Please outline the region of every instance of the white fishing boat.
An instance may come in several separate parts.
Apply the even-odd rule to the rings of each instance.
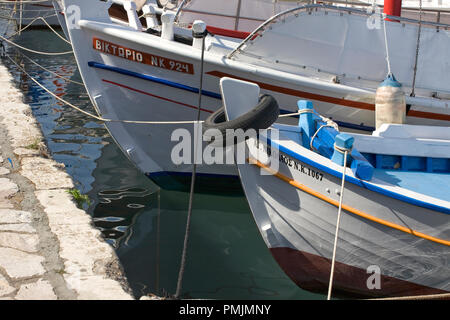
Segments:
[[[383,297],[450,293],[450,127],[396,124],[383,124],[371,135],[340,133],[314,111],[311,102],[300,100],[297,105],[301,111],[298,125],[273,124],[267,132],[247,142],[250,152],[246,164],[238,164],[241,181],[253,215],[262,237],[276,260],[289,277],[302,288],[316,292],[326,292],[329,284],[338,212],[338,207],[342,209],[335,258],[333,292],[337,295]],[[258,95],[258,85],[224,77],[221,81],[225,107],[228,120],[232,120],[251,110]],[[344,169],[344,151],[349,155]],[[345,172],[344,189],[340,189]]]
[[[118,144],[136,166],[160,185],[183,186],[190,178],[192,163],[173,163],[170,152],[180,142],[171,140],[173,131],[184,128],[193,134],[193,124],[146,125],[119,121],[191,121],[197,118],[198,97],[201,75],[200,70],[204,71],[203,78],[201,116],[202,120],[220,108],[222,104],[219,86],[220,77],[230,76],[258,83],[262,90],[276,97],[283,114],[296,111],[293,107],[299,98],[311,99],[320,113],[332,118],[343,128],[370,131],[374,130],[374,108],[375,90],[390,66],[405,89],[405,98],[408,105],[407,122],[411,124],[434,125],[448,125],[450,121],[450,84],[447,77],[450,72],[449,55],[441,53],[450,51],[450,37],[447,25],[398,18],[402,23],[388,21],[379,28],[368,28],[368,19],[377,18],[365,10],[320,4],[297,6],[294,2],[257,0],[213,1],[195,0],[181,3],[175,10],[168,10],[161,15],[162,26],[152,15],[146,17],[147,27],[143,27],[136,12],[136,7],[126,2],[128,25],[112,22],[108,10],[110,5],[102,1],[84,0],[63,0],[70,37],[80,72],[92,101],[100,116],[114,120],[105,124]],[[223,187],[240,187],[234,165],[207,165],[199,163],[197,170],[201,187],[203,178],[207,187],[220,181]],[[200,18],[205,21],[209,32],[205,40],[204,61],[202,65],[202,40],[192,36],[192,29],[202,30],[204,24],[198,21],[192,28],[194,21]],[[146,12],[155,12],[160,9],[147,4]],[[421,35],[417,56],[417,37],[420,25]],[[388,50],[390,64],[386,64],[386,46]]]
[[[6,9],[11,10],[11,19],[14,19],[18,26],[23,27],[30,26],[27,28],[44,28],[48,26],[56,27],[60,26],[58,19],[51,0],[28,0],[24,1],[18,0],[6,0],[2,2]]]

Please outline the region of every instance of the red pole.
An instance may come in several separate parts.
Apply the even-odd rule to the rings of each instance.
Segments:
[[[388,15],[395,16],[401,16],[401,12],[402,0],[384,0],[384,13]]]

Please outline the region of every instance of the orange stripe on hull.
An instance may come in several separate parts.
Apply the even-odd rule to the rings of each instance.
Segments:
[[[447,246],[450,246],[450,241],[434,237],[397,224],[381,219],[349,206],[344,204],[343,203],[342,209],[348,212],[363,218],[377,223],[415,236],[421,238],[437,243]],[[328,203],[334,206],[339,207],[339,202],[328,197],[280,173],[275,171],[267,166],[254,159],[248,159],[249,163],[254,165],[265,170],[280,179],[295,187]]]

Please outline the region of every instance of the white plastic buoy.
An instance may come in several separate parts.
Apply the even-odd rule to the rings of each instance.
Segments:
[[[375,103],[376,130],[384,123],[393,124],[404,124],[406,121],[406,104],[405,95],[402,89],[402,85],[398,82],[392,74],[389,74],[385,80],[381,83],[376,92]]]

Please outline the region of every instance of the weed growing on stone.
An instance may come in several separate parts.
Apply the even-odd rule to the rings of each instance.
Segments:
[[[40,139],[35,139],[34,142],[25,147],[27,149],[38,150],[39,148]]]
[[[77,189],[71,189],[67,190],[67,192],[72,195],[73,199],[76,203],[78,208],[83,208],[83,204],[87,204],[88,207],[91,203],[90,199],[89,199],[88,195],[84,195]]]

